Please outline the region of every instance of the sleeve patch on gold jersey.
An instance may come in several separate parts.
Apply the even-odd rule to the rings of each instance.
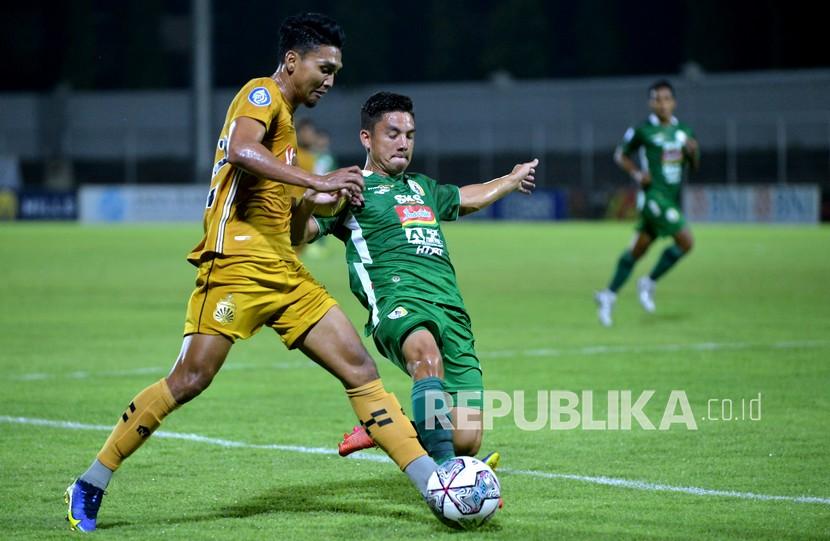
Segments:
[[[247,98],[249,102],[258,107],[264,107],[270,105],[271,101],[271,97],[269,91],[264,87],[257,87],[252,89]]]

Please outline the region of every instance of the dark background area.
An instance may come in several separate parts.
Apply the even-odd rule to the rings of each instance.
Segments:
[[[344,68],[339,84],[476,80],[484,80],[502,70],[518,78],[557,78],[674,73],[693,62],[708,72],[804,68],[830,65],[830,47],[826,42],[826,20],[805,2],[737,1],[616,2],[600,0],[571,2],[536,0],[426,0],[414,3],[287,0],[278,2],[212,2],[214,86],[234,88],[255,74],[269,75],[277,65],[277,33],[283,17],[299,11],[320,11],[336,17],[347,33]],[[46,91],[63,82],[77,90],[184,88],[190,85],[190,2],[186,0],[131,0],[119,3],[105,0],[73,0],[58,2],[35,1],[5,5],[0,23],[0,37],[5,73],[0,91]]]

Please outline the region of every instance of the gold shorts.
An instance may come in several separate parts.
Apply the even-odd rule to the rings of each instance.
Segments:
[[[228,256],[213,258],[202,262],[198,267],[196,285],[188,304],[184,335],[198,333],[224,336],[233,341],[250,337],[265,324],[275,330],[288,348],[292,348],[296,340],[313,326],[337,303],[320,284],[316,282],[299,261],[265,260]]]

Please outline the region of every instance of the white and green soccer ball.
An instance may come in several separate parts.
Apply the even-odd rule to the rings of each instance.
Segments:
[[[451,527],[462,529],[475,529],[489,521],[498,510],[501,495],[499,482],[494,472],[487,464],[473,457],[460,456],[443,463],[429,478],[427,488],[427,502],[433,512],[442,522]]]

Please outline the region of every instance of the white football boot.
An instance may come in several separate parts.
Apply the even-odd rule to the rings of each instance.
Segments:
[[[606,327],[610,327],[613,323],[612,318],[612,310],[617,297],[615,293],[607,289],[595,293],[594,298],[598,307],[598,317],[601,324]]]
[[[654,293],[655,283],[649,276],[644,276],[638,280],[637,285],[638,295],[639,301],[644,310],[649,313],[654,313],[656,309],[654,301]]]

